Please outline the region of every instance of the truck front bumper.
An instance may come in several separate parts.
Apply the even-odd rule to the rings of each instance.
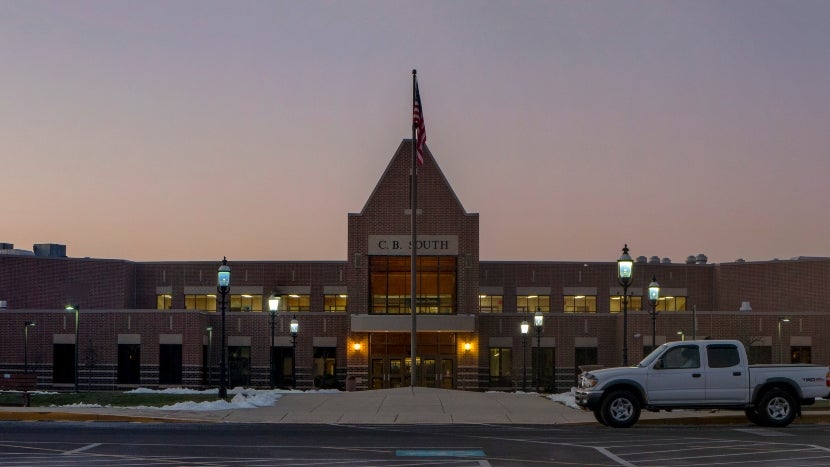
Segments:
[[[582,408],[590,410],[598,409],[600,405],[603,392],[601,391],[597,391],[578,389],[575,392],[575,403]]]

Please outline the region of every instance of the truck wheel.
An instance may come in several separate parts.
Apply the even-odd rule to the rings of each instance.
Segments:
[[[593,410],[594,418],[595,416],[596,421],[605,426],[607,426],[607,422],[603,419],[601,409],[598,408]]]
[[[774,427],[784,427],[790,424],[794,419],[798,410],[796,402],[792,395],[786,391],[777,388],[773,388],[765,393],[761,398],[758,407],[758,412],[761,424],[765,426]]]
[[[639,418],[640,414],[640,405],[638,399],[628,391],[624,390],[611,392],[603,401],[601,407],[601,415],[607,425],[616,428],[628,428],[635,424]]]
[[[755,408],[745,408],[745,414],[748,420],[752,423],[756,425],[763,425],[760,416],[758,412]]]

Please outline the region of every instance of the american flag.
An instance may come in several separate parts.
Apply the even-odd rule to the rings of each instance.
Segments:
[[[414,88],[413,117],[413,127],[416,128],[416,139],[417,143],[416,152],[418,165],[423,165],[424,161],[424,146],[427,138],[426,133],[423,112],[417,81],[416,78]]]

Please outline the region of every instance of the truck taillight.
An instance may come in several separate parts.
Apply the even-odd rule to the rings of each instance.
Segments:
[[[830,387],[830,373],[829,371],[826,375],[826,386],[829,387]]]

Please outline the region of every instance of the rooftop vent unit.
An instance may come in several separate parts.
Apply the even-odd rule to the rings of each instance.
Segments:
[[[657,256],[651,256],[649,260],[649,264],[659,264],[660,262],[660,258]]]
[[[739,311],[744,312],[752,311],[752,309],[749,301],[742,301],[741,304]]]
[[[44,244],[35,244],[33,248],[35,256],[42,257],[51,257],[66,258],[66,246],[60,244],[46,243]]]
[[[644,264],[647,263],[647,259],[646,256],[639,256],[636,258],[636,262],[640,264]]]
[[[3,300],[4,301],[0,301],[0,309],[7,309],[8,306],[7,301]]]
[[[698,254],[696,258],[696,264],[706,264],[708,260],[708,257],[704,254]]]
[[[0,250],[9,250],[14,248],[14,245],[10,243],[0,243]]]
[[[687,264],[694,264],[696,263],[696,259],[695,256],[691,255],[692,256],[688,256],[685,262]]]
[[[661,264],[671,264],[671,259],[667,257],[663,257],[661,261]]]

